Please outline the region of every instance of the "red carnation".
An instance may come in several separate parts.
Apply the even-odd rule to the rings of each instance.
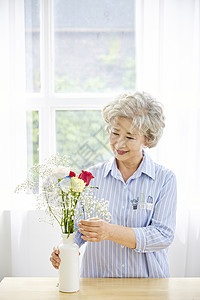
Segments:
[[[76,175],[72,170],[71,172],[70,170],[69,177],[76,177]]]
[[[85,171],[82,170],[82,172],[79,176],[78,178],[83,180],[84,181],[86,186],[90,185],[89,184],[91,179],[95,177],[89,172]]]

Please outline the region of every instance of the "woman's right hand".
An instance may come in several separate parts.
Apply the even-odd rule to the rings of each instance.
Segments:
[[[59,269],[60,263],[61,261],[59,256],[60,252],[58,248],[58,246],[57,246],[53,248],[53,252],[51,254],[50,260],[52,263],[52,264],[55,269]]]

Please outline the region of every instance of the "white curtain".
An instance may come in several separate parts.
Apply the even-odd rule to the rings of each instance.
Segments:
[[[16,216],[14,207],[19,207],[21,199],[16,203],[16,199],[13,194],[14,187],[25,178],[26,172],[26,116],[24,98],[23,92],[25,83],[24,60],[24,52],[22,51],[24,44],[24,36],[23,1],[1,0],[0,3],[0,139],[1,137],[0,162],[1,169],[0,176],[0,189],[1,193],[0,200],[0,275],[1,280],[5,276],[10,276],[14,274],[14,264],[17,262],[18,246],[19,239],[16,244],[17,237],[21,234],[20,230],[22,225],[22,220],[21,216],[17,222],[14,221]],[[22,214],[21,210],[18,211]]]
[[[199,0],[137,0],[137,88],[151,93],[157,97],[164,105],[167,120],[164,134],[157,148],[149,151],[154,160],[173,170],[177,177],[178,191],[177,226],[175,239],[169,250],[172,276],[200,276],[200,261],[198,257],[200,250],[200,194],[199,181],[200,159],[198,154],[200,150],[199,134],[200,124],[200,87],[200,5]],[[24,65],[24,37],[23,0],[1,0],[0,5],[0,112],[1,150],[0,161],[1,165],[0,180],[1,187],[0,210],[0,280],[5,276],[56,276],[57,272],[50,266],[49,257],[52,248],[59,240],[59,230],[56,226],[53,230],[48,224],[38,222],[38,218],[42,213],[32,209],[29,200],[13,196],[13,187],[24,179],[26,172],[26,135],[25,106],[23,93],[25,84]]]
[[[148,91],[157,97],[164,105],[166,116],[166,127],[162,138],[158,147],[150,152],[157,162],[173,170],[177,177],[178,191],[177,223],[175,240],[170,248],[169,253],[172,276],[200,276],[200,263],[198,257],[200,250],[200,191],[199,186],[200,178],[199,174],[200,164],[199,152],[200,148],[199,134],[200,126],[200,10],[200,1],[182,0],[146,0],[137,2],[137,24],[138,66],[138,85],[139,89]]]

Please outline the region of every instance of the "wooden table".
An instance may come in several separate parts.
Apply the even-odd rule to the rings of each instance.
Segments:
[[[143,300],[150,299],[154,300],[157,299],[161,300],[165,299],[184,300],[200,300],[200,278],[172,278],[168,279],[160,278],[158,279],[146,278],[82,278],[80,281],[80,291],[76,293],[62,293],[58,291],[57,278],[46,278],[42,277],[33,278],[29,277],[25,278],[19,277],[8,277],[3,279],[0,285],[0,300],[40,300],[38,299],[47,300],[62,299],[85,300],[113,300],[111,299],[120,300],[130,300],[128,299],[136,300],[138,299]]]

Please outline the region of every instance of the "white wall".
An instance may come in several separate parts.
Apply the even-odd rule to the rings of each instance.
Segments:
[[[0,211],[0,280],[2,280],[5,276],[7,277],[12,276],[11,259],[11,239],[10,220],[10,212],[8,211]]]

